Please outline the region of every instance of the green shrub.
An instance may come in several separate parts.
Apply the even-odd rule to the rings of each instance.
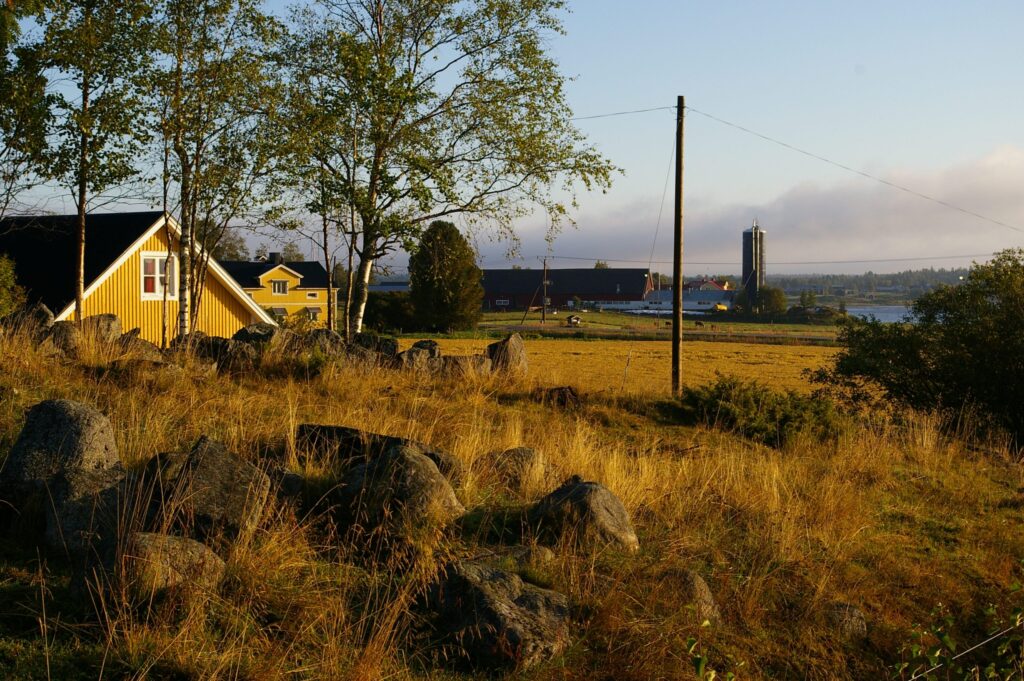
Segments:
[[[707,386],[685,389],[681,398],[682,417],[685,422],[726,429],[754,441],[773,447],[783,447],[799,434],[807,434],[820,441],[835,440],[844,429],[844,420],[831,400],[804,396],[792,391],[779,392],[757,383],[719,374],[715,382]]]
[[[409,293],[401,292],[378,293],[374,292],[369,294],[364,315],[364,324],[366,328],[388,333],[394,333],[416,331],[419,327],[416,322]]]
[[[0,318],[15,311],[25,303],[25,291],[16,283],[14,262],[5,256],[0,256]]]

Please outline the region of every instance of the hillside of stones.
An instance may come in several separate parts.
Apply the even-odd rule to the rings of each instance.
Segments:
[[[732,435],[675,424],[671,405],[637,396],[613,396],[528,376],[527,346],[513,334],[474,356],[445,356],[437,343],[359,336],[350,344],[324,329],[301,334],[256,324],[227,339],[193,334],[161,350],[107,315],[66,324],[37,306],[0,322],[0,678],[442,679],[508,676],[530,680],[690,678],[696,665],[745,678],[881,678],[889,675],[915,630],[942,603],[956,614],[955,640],[972,641],[987,630],[986,604],[997,603],[1003,612],[1024,551],[1019,465],[1010,459],[978,458],[922,420],[860,429],[828,446],[800,441],[780,452]]]

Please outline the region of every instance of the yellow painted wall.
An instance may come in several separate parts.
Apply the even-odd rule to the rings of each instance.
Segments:
[[[142,300],[141,253],[146,251],[167,252],[167,236],[160,230],[135,252],[90,295],[83,302],[83,314],[87,316],[111,312],[119,317],[124,331],[139,327],[143,338],[157,344],[161,342],[163,300]],[[250,310],[209,273],[200,305],[196,329],[211,335],[230,337],[237,331],[255,321]],[[176,300],[168,300],[169,339],[176,335],[178,304]],[[175,239],[172,250],[177,253],[178,245]]]
[[[277,307],[286,308],[289,317],[296,315],[304,316],[307,307],[318,307],[320,316],[317,324],[322,325],[326,323],[327,306],[328,297],[326,288],[312,289],[303,289],[295,288],[301,285],[301,279],[287,271],[277,268],[266,273],[260,277],[262,288],[245,288],[246,292],[257,304],[266,309]],[[282,295],[272,293],[272,284],[274,280],[288,280],[288,293]],[[312,293],[317,294],[315,299],[307,297]]]

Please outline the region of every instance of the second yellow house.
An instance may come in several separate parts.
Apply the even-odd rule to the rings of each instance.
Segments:
[[[266,261],[219,261],[222,266],[258,306],[268,311],[276,320],[285,322],[310,321],[321,326],[326,320],[328,298],[327,293],[328,273],[320,262],[285,262],[278,253],[271,253]]]

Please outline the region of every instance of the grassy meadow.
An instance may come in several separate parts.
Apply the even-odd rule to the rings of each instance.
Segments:
[[[497,549],[478,528],[546,494],[572,473],[603,483],[621,499],[636,525],[642,548],[637,555],[579,553],[570,546],[557,546],[555,563],[523,577],[567,594],[581,615],[569,651],[553,660],[510,677],[537,681],[693,679],[695,654],[723,677],[729,671],[744,679],[881,679],[894,677],[893,666],[906,657],[916,626],[937,622],[939,604],[953,619],[945,632],[964,648],[989,632],[988,604],[1005,613],[1020,604],[1010,592],[1024,556],[1024,475],[1007,451],[979,452],[941,434],[934,420],[921,415],[854,421],[834,443],[798,438],[780,451],[716,429],[679,423],[666,394],[667,344],[529,340],[531,375],[521,380],[487,377],[454,380],[328,363],[309,372],[269,360],[260,373],[238,377],[166,372],[129,377],[102,371],[110,357],[91,357],[88,366],[47,357],[18,336],[0,341],[0,457],[12,446],[30,406],[45,398],[70,398],[94,405],[111,417],[123,461],[133,467],[157,452],[188,448],[201,434],[219,438],[243,458],[278,461],[323,490],[336,478],[327,461],[295,459],[294,427],[304,422],[341,424],[419,439],[447,449],[471,471],[455,493],[478,521],[448,530],[414,572],[397,574],[384,563],[367,563],[316,522],[283,505],[269,507],[257,532],[241,537],[228,557],[228,577],[218,589],[138,608],[109,598],[83,607],[67,599],[67,567],[5,541],[0,547],[0,676],[6,679],[469,679],[472,675],[446,670],[422,644],[413,603],[432,573],[447,559],[487,555]],[[691,344],[684,370],[687,382],[707,380],[718,368],[781,387],[799,387],[801,370],[829,360],[824,348]],[[547,456],[551,469],[521,489],[507,489],[484,455],[513,446],[532,446]],[[684,570],[695,570],[707,581],[722,613],[722,623],[706,628],[680,595]],[[867,641],[845,644],[826,614],[834,603],[856,604],[868,619]],[[585,404],[572,412],[541,404],[530,398],[536,388],[567,383],[580,387]],[[445,353],[479,351],[484,341],[443,341]],[[633,351],[625,390],[620,392],[623,361]]]
[[[525,341],[530,361],[530,379],[554,385],[573,385],[587,391],[615,394],[646,394],[651,397],[666,397],[671,389],[671,344],[665,341],[592,340],[568,339],[529,339]],[[697,386],[713,381],[717,373],[763,382],[775,388],[808,392],[811,387],[803,375],[804,370],[821,368],[836,354],[837,348],[801,345],[780,345],[737,343],[722,343],[686,340],[683,345],[682,368],[683,384]],[[440,339],[439,343],[446,354],[472,354],[482,352],[491,340]],[[412,343],[405,340],[403,347]]]

